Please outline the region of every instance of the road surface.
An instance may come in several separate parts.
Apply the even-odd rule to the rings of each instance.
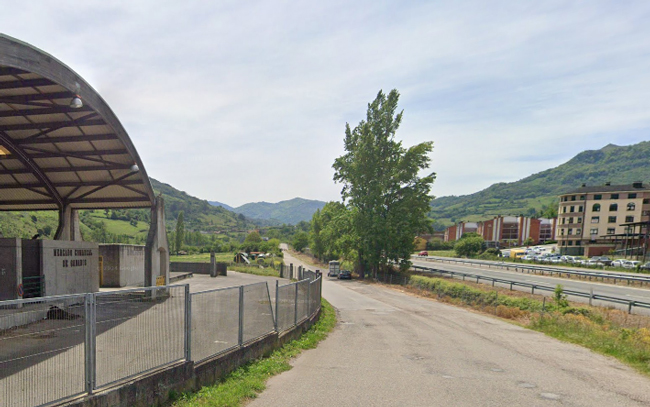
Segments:
[[[531,274],[496,268],[479,267],[478,265],[446,263],[422,260],[411,258],[414,265],[452,271],[510,280],[530,284],[536,284],[554,287],[559,284],[567,290],[573,290],[588,293],[593,289],[594,294],[620,298],[630,301],[650,302],[650,290],[647,286],[641,287],[634,287],[623,285],[616,285],[605,282],[573,279]],[[593,301],[593,305],[602,306],[613,306],[627,311],[627,304],[617,304],[609,302]],[[635,308],[634,313],[649,315],[650,309]],[[588,302],[588,298],[570,296],[569,300],[580,302]],[[543,291],[535,291],[551,297],[553,292]],[[514,287],[518,290],[530,292],[530,288],[520,287]],[[486,284],[492,284],[487,281],[482,282]]]
[[[493,318],[407,294],[393,289],[351,281],[325,279],[323,287],[324,297],[338,309],[339,325],[317,349],[308,351],[295,360],[293,369],[269,380],[267,389],[250,406],[491,406],[650,406],[650,380],[613,359],[596,354],[586,349],[557,341],[542,334]],[[301,263],[287,254],[284,261],[297,265]]]

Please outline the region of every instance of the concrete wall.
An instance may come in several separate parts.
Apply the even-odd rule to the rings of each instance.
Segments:
[[[44,296],[95,292],[99,291],[98,244],[89,242],[69,241],[41,240],[42,249],[41,256],[41,268],[45,283]]]
[[[170,265],[170,272],[189,272],[197,274],[205,274],[209,275],[211,271],[211,267],[212,267],[210,263],[202,263],[180,262],[171,262]]]
[[[21,298],[17,294],[18,285],[22,283],[22,259],[20,247],[21,243],[20,239],[12,238],[0,238],[0,301],[5,300],[9,300]]]
[[[103,244],[99,246],[99,254],[103,260],[103,278],[102,287],[144,286],[145,278],[144,272],[145,252],[145,246],[137,245],[113,244]]]
[[[196,365],[192,362],[181,362],[144,376],[140,376],[115,387],[87,396],[80,400],[65,404],[70,407],[147,407],[157,405],[165,405],[169,403],[171,394],[198,390],[203,386],[214,384],[226,375],[245,363],[269,354],[286,343],[297,338],[309,329],[319,318],[320,312],[293,329],[282,334],[272,333],[237,349],[208,360]]]

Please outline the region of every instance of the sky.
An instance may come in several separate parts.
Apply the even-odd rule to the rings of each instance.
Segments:
[[[462,1],[327,1],[312,2],[266,1],[174,1],[150,0],[97,2],[0,0],[0,32],[38,47],[67,64],[99,92],[119,118],[134,143],[149,176],[197,197],[234,206],[261,201],[276,202],[297,197],[327,201],[340,199],[341,185],[333,183],[333,161],[342,154],[345,123],[355,126],[365,118],[367,106],[381,90],[398,89],[404,117],[396,136],[407,146],[433,140],[430,170],[438,174],[431,193],[436,196],[472,194],[497,182],[511,182],[566,162],[581,151],[601,148],[608,144],[629,145],[650,139],[650,3],[646,1]]]

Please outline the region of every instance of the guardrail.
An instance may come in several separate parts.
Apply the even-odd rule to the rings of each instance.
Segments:
[[[590,280],[593,279],[612,280],[615,284],[619,281],[625,281],[628,283],[650,284],[650,276],[628,276],[620,273],[589,271],[581,271],[558,267],[551,267],[517,263],[488,261],[482,260],[449,258],[443,257],[428,256],[418,258],[429,261],[435,261],[462,264],[468,264],[499,268],[509,270],[533,272],[535,273],[539,272],[543,275],[545,273],[562,275],[583,277]]]
[[[0,316],[11,325],[0,331],[0,405],[10,407],[30,407],[56,404],[70,398],[93,394],[142,374],[192,361],[199,363],[247,345],[271,334],[289,331],[320,311],[322,278],[318,273],[308,273],[304,280],[276,286],[275,298],[271,299],[267,282],[190,293],[188,284],[73,295],[6,301],[0,302]]]
[[[538,284],[520,282],[499,278],[490,277],[467,273],[439,269],[413,265],[414,271],[426,274],[433,274],[448,275],[453,278],[459,276],[463,281],[467,278],[475,279],[479,284],[481,280],[491,282],[493,286],[497,283],[509,285],[511,290],[516,286],[529,288],[534,295],[535,290],[553,292],[555,287]],[[634,307],[650,309],[650,302],[646,302],[596,294],[592,292],[586,292],[564,289],[563,293],[568,295],[585,298],[588,298],[590,305],[595,300],[627,305],[628,307],[628,313],[632,313]]]

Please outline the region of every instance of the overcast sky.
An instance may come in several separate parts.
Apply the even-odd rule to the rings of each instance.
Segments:
[[[342,154],[345,123],[356,125],[379,90],[399,89],[404,118],[397,136],[408,146],[425,141],[434,141],[431,169],[438,174],[432,190],[435,196],[471,194],[496,182],[511,182],[562,163],[585,149],[598,149],[608,144],[627,145],[650,139],[650,1],[638,1],[375,1],[124,1],[0,1],[0,32],[34,45],[60,59],[87,80],[110,105],[130,135],[150,176],[197,197],[237,206],[249,202],[275,202],[296,197],[324,200],[339,200],[341,186],[333,183],[333,160]]]

